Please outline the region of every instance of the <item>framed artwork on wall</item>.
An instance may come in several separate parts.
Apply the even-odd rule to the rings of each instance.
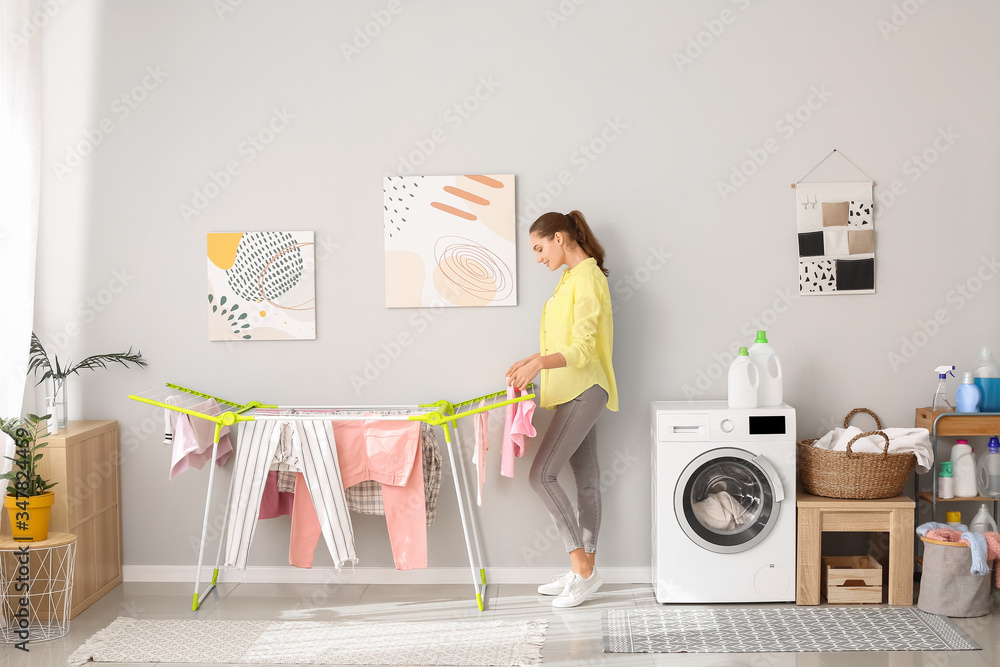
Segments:
[[[453,175],[449,176],[389,176],[383,182],[386,308],[487,306],[516,305],[516,268],[514,175]]]
[[[208,298],[209,340],[279,340],[316,338],[314,237],[313,232],[263,232],[211,233],[207,234]]]

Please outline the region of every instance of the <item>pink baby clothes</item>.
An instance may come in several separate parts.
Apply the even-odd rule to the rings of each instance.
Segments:
[[[927,532],[925,536],[928,539],[944,542],[960,542],[962,533],[961,531],[954,530],[950,528],[938,528]]]
[[[381,482],[387,527],[396,568],[401,570],[427,568],[426,513],[420,430],[420,421],[377,421],[349,420],[333,422],[337,452],[342,474],[342,482],[345,489],[367,479]]]
[[[177,418],[173,435],[173,445],[169,480],[189,468],[201,469],[211,457],[214,443],[215,423],[209,420],[181,413]],[[233,451],[228,435],[229,426],[223,426],[220,434],[216,462],[219,467],[224,466]],[[194,406],[191,410],[213,416],[220,414],[220,409],[214,398]]]
[[[295,494],[291,492],[280,492],[278,485],[278,471],[269,471],[263,489],[258,519],[267,519],[292,515],[293,511]],[[319,525],[317,519],[315,524]]]
[[[414,467],[414,458],[420,444],[420,421],[364,420],[333,421],[333,426],[344,489],[371,478],[384,484],[402,486],[406,484]]]
[[[514,474],[513,465],[513,457],[522,457],[526,449],[525,436],[534,437],[537,433],[531,423],[535,405],[533,400],[526,400],[506,406],[504,433],[501,448],[501,475],[513,478]],[[524,393],[512,386],[507,386],[507,400],[518,398]]]
[[[1000,589],[1000,534],[993,532],[988,532],[983,535],[987,543],[987,547],[988,551],[987,560],[993,560],[994,566],[996,586]]]
[[[301,568],[312,568],[315,551],[322,532],[321,526],[303,474],[297,472],[295,486],[294,501],[291,512],[292,520],[291,525],[289,555],[289,564]]]
[[[478,506],[482,506],[482,488],[485,482],[486,474],[486,453],[489,448],[488,423],[488,411],[475,414],[474,419],[475,447],[473,454],[473,462],[477,469],[478,484],[477,497],[477,502]],[[486,407],[486,401],[482,400],[479,407]]]

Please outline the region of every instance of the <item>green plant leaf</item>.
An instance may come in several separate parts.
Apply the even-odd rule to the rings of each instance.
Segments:
[[[210,293],[208,295],[208,299],[209,303],[212,303],[214,299],[214,295]]]
[[[218,309],[218,307],[214,305],[212,307],[212,311],[213,313],[217,311]]]
[[[240,320],[244,319],[249,315],[246,313],[242,313],[239,318]]]
[[[29,352],[29,360],[28,373],[34,373],[41,369],[46,370],[51,369],[51,363],[42,345],[40,340],[34,332],[32,332],[30,341]],[[40,384],[47,377],[44,375],[39,381]]]
[[[66,371],[66,375],[78,373],[82,370],[94,370],[107,368],[109,364],[117,363],[127,367],[131,364],[141,367],[147,366],[146,360],[141,356],[141,352],[137,351],[133,353],[130,347],[126,352],[96,355],[88,357]]]
[[[219,305],[223,305],[226,303],[227,299],[227,297],[226,296],[222,296],[219,301]]]

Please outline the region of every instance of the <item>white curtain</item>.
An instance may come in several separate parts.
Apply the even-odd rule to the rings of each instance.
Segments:
[[[36,252],[40,190],[40,143],[41,41],[47,17],[38,0],[0,0],[0,176],[0,285],[4,291],[3,312],[0,316],[0,417],[8,418],[21,416],[33,313]],[[6,455],[13,455],[13,442],[4,436]],[[4,459],[2,471],[10,470],[10,461]]]

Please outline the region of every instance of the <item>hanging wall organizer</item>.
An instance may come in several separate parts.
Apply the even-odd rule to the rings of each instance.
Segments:
[[[264,405],[257,401],[241,404],[167,382],[166,389],[202,399],[213,399],[226,411],[216,415],[206,414],[172,402],[165,402],[164,388],[139,395],[129,395],[130,399],[213,422],[215,426],[213,447],[209,465],[209,479],[195,580],[192,610],[197,610],[205,597],[217,584],[225,539],[220,541],[211,583],[204,593],[199,593],[214,484],[217,455],[223,427],[256,420],[316,420],[320,411],[324,420],[398,420],[421,421],[443,429],[452,472],[479,610],[483,611],[487,580],[477,524],[471,510],[471,494],[456,427],[452,433],[453,423],[460,418],[536,398],[533,392],[508,400],[506,390],[454,403],[442,400],[427,404],[411,405],[291,406]],[[227,511],[223,518],[221,533],[225,534],[233,488],[231,482],[225,505]],[[283,410],[302,410],[302,415],[274,415],[272,410],[279,407]],[[358,411],[392,411],[394,414],[367,414],[359,416]],[[483,406],[473,407],[485,401],[494,401]],[[532,384],[525,391],[531,392]]]
[[[800,295],[851,294],[870,294],[875,292],[873,180],[835,149],[805,175],[803,179],[836,153],[867,179],[862,181],[828,182],[799,182],[792,184],[796,195],[796,214],[798,238],[798,277]]]

